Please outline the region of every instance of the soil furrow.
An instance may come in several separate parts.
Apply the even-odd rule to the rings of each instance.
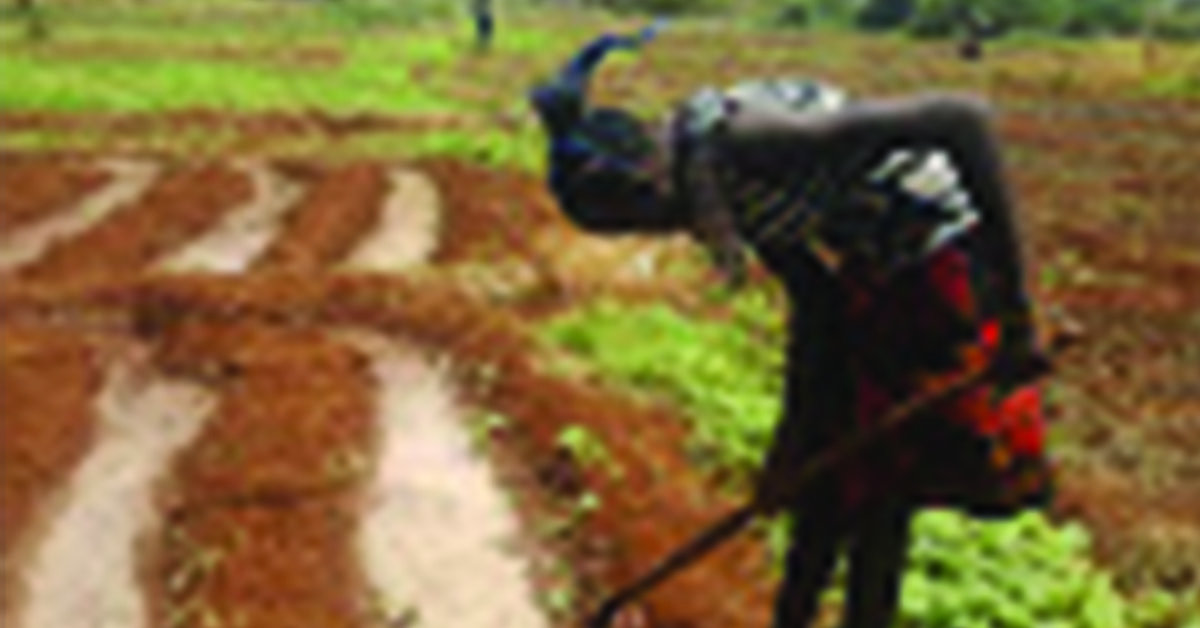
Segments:
[[[513,313],[495,309],[441,283],[376,277],[326,277],[288,276],[251,276],[236,282],[190,276],[171,283],[149,280],[131,294],[101,291],[95,298],[108,303],[134,299],[160,315],[150,327],[164,330],[189,327],[191,318],[221,320],[231,316],[309,325],[368,327],[383,333],[410,337],[435,351],[447,353],[463,370],[475,402],[509,416],[525,461],[537,468],[549,491],[563,491],[568,502],[590,487],[603,505],[574,531],[584,547],[600,549],[579,559],[585,581],[603,583],[603,590],[626,582],[721,512],[722,504],[713,498],[714,491],[691,466],[684,450],[685,434],[681,423],[666,411],[640,405],[583,382],[571,382],[545,372],[536,360],[540,353]],[[743,540],[726,548],[652,597],[640,612],[668,626],[706,616],[719,625],[761,625],[770,603],[762,546]],[[579,425],[596,434],[623,468],[618,477],[603,469],[562,470],[558,436],[564,428]],[[170,353],[192,359],[214,344],[211,338],[174,347]],[[269,394],[286,400],[298,386],[278,385]],[[585,592],[585,599],[596,600],[597,588]],[[636,428],[638,439],[627,437]]]
[[[249,325],[196,325],[186,325],[167,338],[159,358],[168,368],[203,374],[219,385],[224,395],[215,419],[207,424],[196,446],[181,456],[175,469],[175,486],[163,498],[169,522],[152,563],[150,585],[155,625],[177,627],[221,625],[266,626],[277,628],[320,626],[328,628],[369,625],[374,616],[352,543],[360,505],[359,487],[367,474],[372,433],[370,376],[360,355],[318,333]]]
[[[350,252],[361,237],[370,230],[380,212],[380,207],[388,191],[386,171],[377,166],[369,164],[357,164],[338,168],[323,174],[310,188],[294,211],[290,212],[288,222],[256,265],[257,268],[308,271],[325,268],[341,260]]]
[[[222,165],[206,165],[179,170],[158,182],[136,202],[78,237],[51,247],[42,258],[22,271],[23,278],[41,280],[74,280],[108,274],[137,272],[157,258],[185,243],[197,233],[208,229],[230,208],[246,201],[251,193],[251,186],[244,176]]]
[[[550,483],[563,482],[569,493],[586,489],[598,496],[600,506],[586,518],[578,533],[588,547],[601,548],[578,563],[603,565],[594,574],[608,591],[632,581],[694,534],[711,524],[724,510],[713,489],[691,466],[682,445],[688,441],[680,420],[667,411],[642,405],[584,383],[570,382],[541,372],[534,364],[505,368],[482,401],[515,421],[526,434]],[[700,617],[715,625],[765,625],[770,602],[765,553],[760,545],[744,537],[713,553],[699,567],[681,574],[626,611],[630,617],[640,617],[651,625],[691,625]],[[615,464],[586,466],[574,460],[565,468],[544,465],[546,460],[563,460],[558,438],[564,429],[580,427],[595,435]],[[587,478],[585,485],[572,487],[571,476]],[[628,437],[636,429],[637,439]]]
[[[529,175],[494,170],[458,161],[432,160],[421,164],[422,171],[427,172],[444,196],[445,211],[441,239],[433,259],[441,263],[485,260],[490,261],[504,260],[517,256],[537,262],[539,256],[532,237],[538,230],[548,227],[567,227],[566,221],[554,210],[541,182]]]
[[[23,585],[17,576],[41,511],[47,506],[49,496],[64,481],[92,443],[94,427],[92,396],[100,384],[100,373],[93,363],[93,350],[82,337],[42,325],[4,325],[0,326],[0,397],[4,405],[0,417],[0,558],[0,623],[10,626],[14,607],[23,596]]]
[[[75,207],[65,209],[39,222],[35,222],[0,237],[0,273],[12,271],[37,260],[54,244],[74,237],[85,232],[114,212],[122,208],[143,194],[150,185],[157,173],[157,168],[149,163],[112,160],[106,166],[109,172],[109,183],[80,200]]]
[[[101,187],[109,177],[104,171],[66,158],[52,157],[37,158],[3,155],[3,166],[0,170],[0,233],[8,233],[63,209]]]
[[[245,270],[261,255],[281,228],[286,214],[294,207],[302,192],[300,187],[264,164],[255,162],[240,165],[239,171],[251,180],[254,188],[253,197],[243,205],[227,213],[214,228],[162,260],[158,267],[169,272],[192,272],[237,273]]]
[[[161,523],[154,505],[154,492],[173,455],[195,437],[216,402],[210,392],[194,383],[166,378],[147,368],[143,355],[122,355],[109,367],[105,385],[97,400],[99,427],[96,442],[59,496],[60,504],[24,569],[29,594],[17,625],[32,628],[51,626],[58,628],[85,627],[139,628],[147,626],[147,604],[140,585],[142,567],[138,550],[144,537]]]
[[[431,180],[416,172],[394,171],[389,174],[390,192],[382,207],[375,227],[357,244],[344,261],[344,267],[350,270],[381,272],[398,272],[427,261],[438,245],[441,205],[438,191]]]
[[[390,618],[408,617],[421,625],[484,628],[499,626],[537,628],[548,624],[536,605],[525,562],[511,551],[518,538],[518,522],[487,461],[475,453],[456,398],[444,379],[446,373],[435,369],[420,357],[379,336],[356,334],[348,339],[370,357],[377,386],[377,412],[381,442],[363,521],[359,527],[358,548],[371,584]]]

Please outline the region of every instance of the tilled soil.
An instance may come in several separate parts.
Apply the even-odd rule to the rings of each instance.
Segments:
[[[520,538],[518,522],[486,459],[479,457],[456,395],[446,384],[443,370],[416,353],[379,335],[353,334],[347,339],[370,358],[372,371],[378,383],[377,422],[381,435],[380,450],[366,502],[369,513],[360,528],[357,546],[373,588],[389,618],[409,617],[416,624],[484,628],[498,625],[534,628],[549,625],[536,602],[522,559],[510,555]]]
[[[401,342],[448,367],[465,403],[501,413],[510,419],[495,440],[528,471],[518,488],[545,512],[521,513],[527,540],[546,534],[573,568],[576,598],[559,623],[570,626],[585,606],[636,575],[731,504],[687,461],[684,430],[670,409],[634,401],[595,382],[572,380],[545,369],[547,350],[531,337],[531,321],[596,296],[680,299],[681,286],[647,278],[629,258],[672,254],[630,243],[628,255],[590,243],[555,215],[536,178],[454,162],[430,161],[399,167],[378,162],[274,164],[301,187],[268,242],[239,260],[246,269],[215,276],[187,263],[165,274],[152,268],[220,229],[236,209],[255,201],[251,177],[227,163],[171,166],[148,192],[92,229],[55,245],[14,276],[0,277],[0,373],[5,406],[1,422],[5,620],[15,607],[16,570],[51,496],[59,493],[91,446],[99,423],[90,402],[103,382],[91,339],[98,331],[152,351],[155,372],[215,391],[219,401],[192,444],[180,450],[156,484],[160,521],[137,558],[151,626],[204,626],[216,621],[249,626],[414,624],[420,620],[420,602],[381,592],[356,554],[355,540],[379,446],[376,424],[378,365],[343,335],[349,330]],[[1187,552],[1200,548],[1194,475],[1195,399],[1185,377],[1197,354],[1176,338],[1194,333],[1195,292],[1176,283],[1197,276],[1189,230],[1138,221],[1159,238],[1136,255],[1115,243],[1108,209],[1087,208],[1095,231],[1034,214],[1027,219],[1039,265],[1061,276],[1041,286],[1045,304],[1070,311],[1086,325],[1090,339],[1054,383],[1055,409],[1072,452],[1064,458],[1063,516],[1081,516],[1098,532],[1104,557],[1135,576],[1161,580],[1158,568],[1188,587]],[[630,623],[645,626],[764,625],[771,587],[761,544],[746,540],[731,545],[630,611]],[[559,447],[557,434],[567,426],[586,426],[611,451],[615,467],[586,468]],[[427,174],[445,207],[435,220],[405,216],[402,206],[413,198],[390,172]],[[1049,179],[1030,177],[1017,181],[1033,205],[1057,206],[1068,201]],[[470,280],[484,270],[495,283],[507,268],[521,268],[520,282],[481,289]],[[404,251],[389,257],[385,241],[398,248],[429,248],[430,264]],[[572,519],[573,509],[588,492],[602,507]],[[410,232],[431,226],[441,233],[434,247]],[[572,522],[547,533],[529,520]],[[604,282],[605,268],[628,268],[620,281]],[[1177,556],[1156,555],[1168,538]],[[5,195],[25,184],[6,180]],[[1135,437],[1145,448],[1122,448]]]
[[[95,429],[92,399],[100,387],[102,378],[95,347],[86,338],[50,325],[22,323],[0,324],[0,399],[4,399],[0,427],[0,513],[0,618],[8,625],[15,601],[24,587],[18,574],[31,546],[45,522],[38,516],[39,510],[49,507],[50,500],[91,446]],[[48,395],[47,381],[54,382]]]
[[[76,280],[96,275],[133,273],[213,225],[226,210],[249,199],[251,188],[245,176],[221,164],[205,164],[172,171],[155,185],[131,207],[123,209],[80,236],[54,245],[38,260],[20,271],[22,276],[33,281]]]
[[[47,249],[59,242],[73,238],[85,232],[114,213],[123,209],[131,202],[142,195],[155,178],[158,169],[152,164],[134,161],[114,160],[103,164],[109,176],[109,182],[66,207],[60,208],[47,218],[0,235],[0,272],[7,273],[13,272],[41,258]],[[13,198],[23,198],[23,191],[13,193]]]
[[[386,175],[381,169],[365,164],[356,164],[318,173],[297,208],[291,211],[287,222],[281,232],[264,254],[257,266],[261,268],[295,271],[314,271],[327,267],[347,255],[378,219],[381,203],[388,189]]]
[[[167,521],[149,564],[147,587],[154,601],[155,625],[203,626],[214,620],[239,621],[251,626],[368,626],[371,610],[348,536],[354,524],[371,435],[370,383],[361,357],[315,331],[295,331],[255,325],[197,325],[177,329],[166,345],[165,363],[182,372],[206,373],[221,391],[221,404],[195,444],[176,460],[171,487],[161,498]]]
[[[102,169],[97,169],[59,157],[36,157],[3,153],[0,157],[0,189],[8,190],[20,186],[22,194],[0,194],[0,233],[8,233],[62,209],[71,203],[100,187],[108,178]]]
[[[150,626],[141,592],[139,549],[142,539],[154,533],[161,523],[162,514],[154,505],[155,486],[174,453],[193,441],[215,405],[211,391],[193,382],[169,379],[153,371],[135,352],[127,351],[106,364],[105,384],[95,400],[99,427],[96,442],[62,488],[57,505],[50,513],[48,526],[33,551],[23,573],[28,589],[20,623],[32,626],[124,626],[136,628]]]
[[[275,238],[287,214],[296,207],[296,202],[302,193],[302,188],[268,165],[261,163],[247,163],[241,168],[254,184],[254,195],[249,201],[227,213],[215,227],[160,261],[159,267],[168,271],[184,272],[193,271],[233,273],[244,271],[259,257]]]

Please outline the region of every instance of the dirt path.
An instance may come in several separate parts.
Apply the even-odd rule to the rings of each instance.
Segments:
[[[524,559],[512,550],[518,537],[518,522],[487,461],[475,453],[454,392],[443,373],[413,351],[378,335],[350,332],[344,339],[368,356],[377,387],[376,401],[378,444],[374,475],[367,489],[364,511],[355,543],[378,607],[393,621],[435,628],[513,626],[536,628],[549,625],[536,602]],[[419,173],[400,171],[390,173],[391,190],[374,230],[346,257],[343,268],[358,271],[397,272],[426,262],[437,247],[440,200],[433,182]]]
[[[117,209],[127,206],[146,191],[159,173],[158,167],[145,161],[108,160],[105,165],[112,178],[109,183],[80,202],[75,208],[64,211],[15,231],[0,236],[0,273],[12,272],[38,259],[56,242],[74,237],[95,226]]]
[[[93,359],[93,346],[79,336],[41,324],[6,324],[0,324],[0,399],[3,405],[0,415],[0,625],[11,626],[14,601],[22,599],[23,584],[19,573],[32,543],[26,532],[36,527],[49,498],[85,456],[93,440],[95,428],[93,396],[102,384],[102,374]],[[46,395],[47,382],[52,382],[54,394]]]
[[[512,549],[518,536],[518,523],[489,465],[472,451],[471,440],[455,398],[442,373],[412,353],[375,336],[351,336],[351,341],[371,357],[373,373],[379,383],[378,410],[382,442],[374,477],[367,495],[367,510],[359,530],[358,547],[366,572],[389,617],[405,619],[430,628],[490,628],[497,626],[536,628],[549,625],[535,602],[525,563]]]
[[[216,403],[203,387],[165,378],[147,369],[141,356],[122,357],[112,365],[97,402],[100,425],[97,442],[69,480],[58,501],[61,507],[32,553],[26,572],[28,598],[17,625],[27,628],[54,628],[89,627],[138,628],[146,625],[146,611],[140,590],[137,541],[157,525],[152,493],[174,454],[193,439]]]
[[[197,271],[219,273],[237,273],[245,270],[263,253],[283,226],[282,222],[289,211],[294,208],[302,193],[301,187],[263,163],[242,163],[238,169],[251,181],[254,189],[253,196],[248,202],[227,214],[215,227],[180,250],[173,252],[158,263],[158,267],[168,272]]]
[[[374,230],[351,251],[344,263],[346,267],[356,270],[381,272],[398,271],[427,261],[438,245],[441,201],[434,183],[425,175],[409,171],[393,171],[388,175],[391,188]]]

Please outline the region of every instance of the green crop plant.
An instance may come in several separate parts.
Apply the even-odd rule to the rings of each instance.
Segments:
[[[559,449],[565,452],[580,465],[585,468],[597,468],[615,477],[619,477],[621,472],[617,462],[602,439],[592,431],[581,425],[571,425],[561,429],[556,438],[556,444]]]
[[[694,444],[703,460],[745,473],[757,465],[771,434],[779,407],[781,348],[758,340],[755,334],[738,325],[690,319],[663,305],[633,308],[612,303],[601,303],[585,310],[574,312],[550,322],[542,331],[551,342],[581,357],[619,386],[683,406],[694,437]]]
[[[1120,628],[1181,626],[1191,600],[1160,593],[1128,600],[1117,591],[1110,575],[1090,560],[1090,538],[1086,530],[1077,524],[1054,526],[1044,517],[1031,512],[1006,521],[979,521],[947,511],[926,512],[917,519],[902,601],[902,614],[909,625],[925,628],[1031,628],[1049,626],[1077,628]]]
[[[506,415],[493,411],[481,411],[471,417],[468,423],[468,430],[472,446],[477,449],[484,449],[496,435],[505,431],[511,427],[511,420]]]

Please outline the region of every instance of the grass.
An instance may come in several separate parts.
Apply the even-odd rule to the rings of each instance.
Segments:
[[[496,98],[520,101],[539,68],[537,58],[560,59],[576,42],[571,29],[529,28],[516,19],[502,30],[495,49],[502,63],[475,58],[465,20],[450,23],[446,2],[389,3],[365,1],[300,5],[224,0],[209,7],[167,2],[144,8],[119,4],[107,11],[83,3],[66,9],[50,4],[47,15],[53,34],[46,42],[25,41],[23,23],[8,10],[0,24],[0,72],[6,79],[0,87],[0,110],[115,112],[152,112],[194,108],[249,112],[317,109],[332,113],[363,112],[398,114],[464,112],[488,113]],[[474,103],[452,96],[455,91],[486,83],[493,100]],[[304,51],[331,56],[328,64],[303,60]]]
[[[288,111],[316,109],[333,113],[369,112],[406,113],[453,112],[463,110],[459,103],[425,88],[382,42],[370,41],[342,46],[343,61],[335,68],[307,68],[241,58],[234,60],[158,56],[150,52],[135,59],[84,55],[60,55],[32,46],[0,57],[0,71],[7,79],[0,90],[0,109],[83,112],[127,112],[144,113],[195,108],[250,112],[280,110]]]
[[[585,37],[583,25],[564,21],[561,28],[545,28],[559,18],[540,16],[532,23],[519,3],[509,10],[491,55],[479,55],[472,49],[468,22],[446,3],[424,0],[402,3],[362,0],[340,3],[270,3],[245,0],[217,0],[207,3],[162,2],[149,5],[118,2],[84,3],[66,0],[45,7],[52,34],[46,41],[27,41],[23,22],[8,8],[0,11],[0,112],[35,112],[68,115],[143,115],[198,110],[248,115],[318,113],[330,117],[368,115],[418,119],[454,117],[468,121],[469,128],[431,126],[421,130],[364,133],[336,138],[278,138],[264,151],[285,156],[338,153],[359,156],[455,156],[492,165],[536,171],[543,160],[540,133],[524,101],[524,91]],[[0,147],[9,150],[125,150],[217,154],[245,150],[237,134],[206,129],[192,134],[186,128],[131,134],[91,128],[69,132],[52,129],[7,129],[0,136]]]
[[[593,13],[570,13],[524,2],[507,3],[501,10],[501,25],[492,54],[475,54],[464,7],[435,0],[310,2],[231,0],[141,2],[61,0],[43,7],[52,35],[42,42],[27,41],[23,21],[7,3],[0,11],[0,112],[150,114],[196,109],[247,114],[320,112],[331,117],[365,114],[407,117],[453,114],[478,122],[470,131],[434,128],[393,137],[383,134],[321,142],[281,140],[271,149],[289,155],[309,150],[369,155],[454,155],[495,165],[533,170],[541,165],[540,135],[524,101],[524,90],[599,30],[628,28],[645,20],[623,21]],[[1002,99],[1027,100],[1031,90],[1067,89],[1085,77],[1124,99],[1185,97],[1195,93],[1200,46],[1161,45],[1153,72],[1146,73],[1138,45],[1129,42],[1061,43],[998,42],[986,71],[949,62],[939,44],[914,43],[898,36],[872,39],[825,31],[772,34],[780,40],[766,48],[742,44],[758,34],[743,28],[717,29],[712,22],[678,23],[642,56],[618,55],[599,78],[597,93],[607,103],[617,98],[641,112],[655,115],[703,84],[728,82],[750,75],[817,75],[861,93],[889,93],[923,88],[931,84],[982,87]],[[106,145],[112,138],[19,129],[0,134],[0,147],[36,150]],[[236,138],[205,138],[120,137],[118,147],[213,153],[238,145]],[[894,60],[887,72],[870,71],[877,57]]]

